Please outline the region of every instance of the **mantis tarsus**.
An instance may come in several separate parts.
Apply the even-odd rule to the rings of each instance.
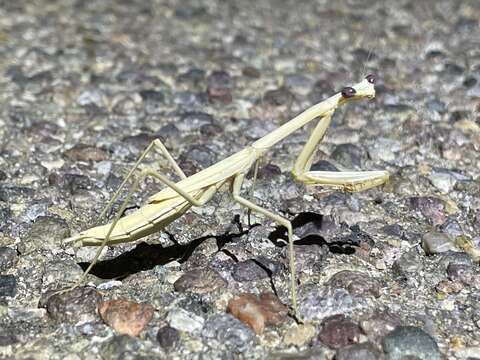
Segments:
[[[191,176],[187,177],[183,172],[160,140],[154,140],[141,155],[111,199],[100,214],[97,224],[102,221],[139,165],[150,152],[154,150],[164,155],[181,179],[177,182],[173,182],[163,175],[152,169],[142,170],[139,177],[135,180],[112,222],[108,224],[94,227],[66,240],[81,246],[100,246],[91,263],[85,271],[79,283],[83,282],[86,276],[98,260],[103,248],[107,245],[130,242],[158,231],[162,229],[184,213],[193,206],[201,206],[208,202],[222,186],[229,185],[234,201],[251,211],[259,213],[285,227],[288,232],[289,265],[291,274],[291,283],[290,287],[293,312],[297,315],[297,306],[293,234],[291,222],[287,219],[268,210],[241,196],[240,192],[245,176],[250,169],[271,147],[318,117],[318,122],[297,159],[292,172],[295,179],[310,185],[318,185],[335,187],[350,192],[362,191],[381,184],[388,180],[389,174],[385,171],[334,172],[328,171],[310,171],[314,152],[318,144],[322,139],[331,121],[333,114],[338,107],[354,99],[372,99],[375,95],[375,76],[369,75],[362,81],[350,87],[346,87],[340,92],[306,110],[275,130],[235,154]],[[122,217],[129,201],[141,182],[148,176],[154,177],[168,187],[150,197],[147,204],[129,215]]]

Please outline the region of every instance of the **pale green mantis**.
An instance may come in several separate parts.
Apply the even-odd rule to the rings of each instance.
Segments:
[[[143,170],[134,182],[113,221],[109,224],[94,227],[66,240],[67,243],[73,242],[81,246],[100,246],[91,263],[84,273],[81,283],[98,260],[102,251],[105,246],[133,241],[162,229],[183,214],[193,206],[202,206],[211,199],[220,188],[227,184],[234,201],[250,210],[261,214],[286,228],[288,233],[289,266],[291,274],[291,282],[290,287],[293,312],[297,315],[297,305],[293,232],[291,222],[287,219],[246,199],[240,194],[243,181],[247,173],[270,148],[308,123],[318,118],[318,122],[297,159],[292,172],[294,178],[307,184],[334,187],[350,192],[362,191],[382,184],[388,180],[389,175],[387,171],[345,171],[341,172],[323,171],[310,171],[316,147],[323,137],[331,121],[333,113],[339,106],[356,99],[372,99],[375,95],[375,76],[369,75],[362,81],[351,87],[345,87],[342,91],[311,107],[270,133],[254,142],[249,146],[225,159],[191,176],[187,177],[183,172],[160,140],[154,140],[141,155],[120,186],[101,213],[97,222],[101,222],[118,197],[121,191],[145,157],[153,150],[163,154],[182,180],[174,182],[151,168]],[[129,215],[122,217],[129,201],[141,182],[148,176],[154,177],[168,187],[150,197],[147,204]]]

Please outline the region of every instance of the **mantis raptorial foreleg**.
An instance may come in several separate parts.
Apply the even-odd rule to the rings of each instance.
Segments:
[[[234,177],[232,188],[232,194],[235,201],[244,206],[250,210],[257,212],[271,219],[280,225],[284,226],[287,230],[289,250],[289,264],[291,275],[291,287],[292,307],[296,316],[297,314],[296,282],[295,265],[295,260],[293,238],[293,228],[291,222],[287,219],[244,198],[239,195],[244,178],[244,174],[240,174]]]
[[[96,224],[100,224],[119,196],[122,190],[128,181],[137,169],[140,164],[151,151],[154,150],[164,155],[180,178],[185,179],[186,176],[177,163],[160,140],[161,139],[156,139],[152,141],[142,153],[112,197],[105,206],[97,219]]]
[[[387,171],[310,171],[312,164],[313,156],[319,142],[322,140],[327,129],[330,124],[335,108],[320,118],[315,128],[311,134],[308,140],[297,159],[292,172],[296,179],[310,185],[321,185],[341,188],[343,191],[353,192],[362,191],[382,184],[388,179],[389,175]]]
[[[140,184],[149,176],[154,177],[175,191],[193,206],[201,206],[211,199],[217,190],[216,186],[209,186],[198,200],[183,190],[165,176],[152,169],[144,169],[131,187],[119,210],[109,228],[105,237],[99,247],[92,261],[83,274],[78,283],[83,283],[86,277],[98,260],[104,248],[108,242],[113,231],[121,217],[134,193],[138,190]]]

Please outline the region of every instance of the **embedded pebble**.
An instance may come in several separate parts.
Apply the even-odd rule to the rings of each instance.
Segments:
[[[114,329],[118,334],[133,336],[138,336],[146,327],[152,318],[154,313],[154,308],[150,305],[137,303],[123,299],[116,299],[99,303],[98,311],[103,321]]]
[[[448,194],[449,192],[453,190],[457,181],[457,180],[454,175],[448,172],[432,172],[428,177],[432,184],[434,186],[439,190],[444,193]]]
[[[421,243],[422,247],[427,255],[437,254],[449,251],[453,251],[457,250],[454,244],[446,234],[434,231],[430,231],[432,232],[425,233],[422,237]]]
[[[170,350],[174,348],[178,343],[180,340],[180,335],[178,331],[178,330],[167,325],[160,328],[159,329],[156,336],[158,342],[159,342],[160,346],[166,350]]]
[[[197,269],[191,270],[183,274],[179,279],[175,281],[174,286],[175,290],[181,292],[190,292],[200,294],[206,293],[214,291],[218,289],[225,288],[227,284],[226,280],[222,278],[220,274],[216,271],[210,268],[203,268],[201,269]]]
[[[255,294],[246,293],[230,300],[227,306],[227,311],[237,318],[251,327],[257,334],[261,334],[267,325],[277,325],[284,321],[288,312],[287,307],[279,301],[279,300],[273,293],[262,293],[258,298]]]
[[[340,287],[345,289],[353,296],[360,296],[369,294],[375,297],[380,297],[380,286],[379,282],[375,279],[364,273],[346,270],[344,270],[336,273],[329,279],[328,283],[331,287],[336,288]]]
[[[41,299],[38,307],[45,307],[50,317],[60,323],[73,323],[93,321],[97,318],[97,308],[102,300],[102,295],[91,287],[85,287],[78,287],[74,289],[63,292],[58,292],[58,290],[46,292]]]
[[[18,260],[17,252],[13,249],[8,247],[0,247],[0,271],[4,271],[13,267],[17,264]]]
[[[141,90],[139,94],[144,104],[146,113],[149,114],[155,114],[160,112],[165,104],[165,95],[163,92],[150,89],[146,90]]]
[[[237,353],[243,353],[252,347],[255,341],[255,333],[251,328],[229,314],[224,314],[222,315],[215,315],[207,319],[202,331],[202,336],[208,339],[214,339],[220,344],[225,345],[228,350]]]
[[[11,297],[15,296],[17,288],[17,280],[15,276],[10,274],[6,275],[0,275],[0,296],[9,296]]]
[[[412,275],[417,273],[421,270],[423,266],[422,264],[421,257],[415,249],[413,249],[401,255],[393,264],[392,269],[394,274],[404,279],[409,279]]]
[[[181,308],[176,308],[169,311],[166,319],[171,327],[180,331],[184,331],[189,333],[193,333],[202,329],[205,321],[202,317],[189,312]]]
[[[360,340],[361,331],[358,325],[343,315],[334,315],[323,320],[320,331],[316,340],[322,343],[333,349],[339,349],[351,344],[356,343]]]
[[[386,355],[386,360],[402,360],[409,356],[413,356],[422,360],[442,360],[443,357],[435,340],[428,334],[418,327],[408,326],[399,326],[386,336],[382,341],[383,349]]]

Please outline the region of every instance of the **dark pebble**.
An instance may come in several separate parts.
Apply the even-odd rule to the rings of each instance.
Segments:
[[[18,261],[18,258],[17,253],[15,250],[8,247],[0,247],[0,271],[4,271],[15,266]]]
[[[84,144],[77,144],[72,148],[64,152],[64,155],[69,159],[73,161],[82,161],[87,162],[91,161],[96,162],[105,160],[109,158],[109,154],[103,150],[96,147]]]
[[[15,296],[16,293],[17,283],[16,277],[13,275],[7,274],[9,275],[0,275],[0,296],[7,296],[11,297]]]
[[[162,108],[165,103],[165,96],[163,92],[158,91],[149,89],[150,90],[143,90],[139,93],[143,101],[145,108],[146,114],[155,114],[161,112]]]
[[[314,171],[339,171],[338,168],[328,161],[326,160],[320,160],[313,164],[312,163],[311,170]]]
[[[193,68],[188,70],[184,73],[179,75],[177,79],[178,83],[186,83],[190,84],[194,86],[198,86],[200,83],[204,81],[206,75],[204,70],[197,68]]]
[[[267,164],[265,165],[260,167],[257,175],[259,180],[260,179],[266,179],[270,180],[275,177],[280,176],[282,173],[281,169],[276,165],[272,164]]]
[[[213,102],[218,101],[225,103],[230,103],[232,100],[232,95],[231,90],[233,83],[232,79],[228,73],[224,71],[213,71],[208,78],[207,95],[208,93],[209,100]]]
[[[153,141],[157,138],[155,135],[147,133],[142,132],[135,135],[130,135],[122,138],[120,147],[129,149],[129,151],[132,159],[136,159],[140,153],[142,153],[151,143]],[[153,154],[152,158],[156,157]]]
[[[383,358],[382,353],[370,342],[365,342],[363,343],[353,344],[337,350],[335,357],[335,360],[382,360]]]
[[[361,331],[358,325],[343,315],[335,315],[325,319],[321,325],[321,329],[316,340],[322,343],[333,349],[338,349],[357,342],[359,341],[361,335]]]
[[[455,76],[459,76],[463,74],[465,72],[465,68],[464,67],[454,63],[447,63],[444,65],[443,72],[449,75]]]
[[[88,176],[79,174],[63,173],[52,172],[48,178],[49,185],[57,186],[62,189],[67,191],[71,194],[74,194],[80,190],[89,190],[94,186],[91,180]]]
[[[440,226],[440,230],[444,233],[447,234],[450,238],[454,239],[464,233],[458,221],[454,218],[449,218]]]
[[[220,274],[216,271],[210,268],[205,268],[201,269],[195,269],[187,272],[183,274],[180,278],[175,281],[174,286],[175,290],[179,292],[191,292],[199,294],[211,292],[221,288],[225,288],[227,284],[226,280],[222,278]]]
[[[248,66],[242,69],[242,75],[246,77],[253,78],[259,78],[261,75],[260,71],[256,69],[257,68],[250,66]]]
[[[178,160],[180,164],[184,162],[191,162],[198,167],[198,170],[206,168],[216,161],[217,155],[214,151],[205,146],[197,145],[193,145],[187,150],[181,154]]]
[[[447,272],[448,278],[452,281],[456,282],[460,282],[465,285],[473,285],[475,282],[474,278],[475,274],[472,266],[461,264],[456,264],[450,263],[447,268]]]
[[[10,187],[0,187],[0,201],[11,203],[17,203],[27,198],[32,198],[35,192],[34,189],[28,188],[26,187],[12,186]]]
[[[474,87],[478,82],[477,78],[476,78],[472,76],[468,76],[463,82],[463,86],[469,89]]]
[[[170,350],[174,348],[178,343],[180,340],[180,336],[179,331],[167,325],[160,328],[159,329],[156,336],[157,340],[162,348],[166,350]]]
[[[7,179],[7,175],[4,171],[0,170],[0,181],[2,181],[6,179]]]
[[[411,209],[418,212],[424,216],[431,224],[435,225],[439,225],[445,222],[447,217],[445,213],[445,206],[444,202],[440,199],[436,197],[430,196],[415,196],[409,198],[410,205]]]
[[[441,114],[443,114],[447,112],[447,107],[445,103],[439,100],[433,99],[428,101],[427,100],[426,107],[429,111],[435,112]]]
[[[355,58],[355,62],[362,63],[366,63],[377,58],[377,56],[372,50],[372,49],[357,48],[352,51],[353,58],[354,57]]]
[[[401,238],[404,234],[404,232],[402,226],[398,224],[393,224],[389,225],[385,225],[381,230],[387,235],[396,237]]]
[[[91,321],[97,318],[97,308],[102,300],[101,294],[91,287],[83,286],[85,287],[78,287],[72,290],[61,293],[56,293],[52,291],[45,293],[39,303],[39,307],[45,307],[51,318],[60,323],[75,323],[87,320]]]
[[[425,360],[442,360],[443,358],[435,341],[431,336],[418,327],[408,326],[399,326],[385,337],[382,342],[384,351],[386,354],[386,360],[402,360],[409,356],[415,356],[420,359]]]
[[[280,263],[263,257],[258,257],[255,259],[251,259],[239,262],[234,267],[232,275],[235,280],[241,282],[258,280],[262,279],[267,278],[272,275],[278,273],[281,267]]]
[[[199,130],[201,126],[213,124],[214,120],[213,116],[207,113],[201,112],[187,112],[174,124],[179,130],[184,131],[195,131]]]
[[[332,152],[331,157],[342,165],[350,169],[361,168],[366,155],[366,153],[363,149],[356,145],[346,143],[348,144],[343,144],[337,145],[334,151]]]
[[[283,87],[275,90],[270,90],[265,93],[263,99],[266,103],[270,105],[275,106],[287,105],[291,103],[293,99],[293,96],[291,92],[286,88]]]

